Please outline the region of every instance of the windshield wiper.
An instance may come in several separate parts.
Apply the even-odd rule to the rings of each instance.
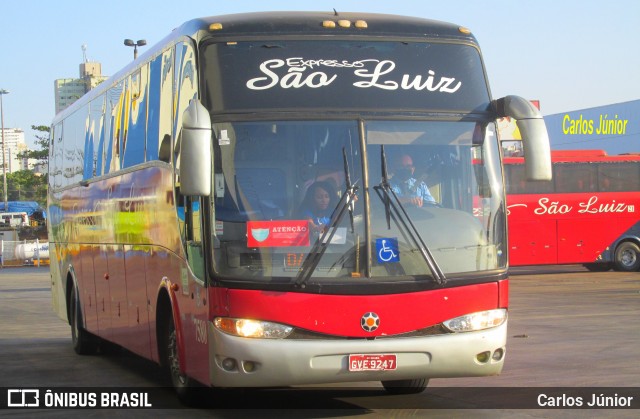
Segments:
[[[383,202],[385,207],[385,215],[388,229],[391,229],[391,218],[393,218],[396,224],[403,229],[416,246],[432,273],[435,282],[443,286],[446,282],[446,278],[444,274],[426,245],[422,237],[412,221],[398,197],[391,187],[388,176],[386,156],[384,149],[384,145],[381,145],[381,159],[382,179],[379,185],[374,187],[378,195]]]
[[[381,183],[379,186],[385,191],[392,191],[389,181],[388,175],[386,155],[385,154],[383,145],[381,145],[381,164],[382,178]],[[390,229],[391,227],[391,209],[390,194],[387,192],[384,196],[383,200],[385,208],[385,216],[387,224],[387,228]]]
[[[347,205],[349,211],[350,219],[351,232],[355,233],[354,218],[355,193],[358,187],[353,186],[351,183],[350,171],[346,151],[344,146],[342,150],[343,154],[343,164],[345,177],[345,181],[346,189],[347,193],[355,187],[353,190],[353,194],[352,199],[349,200],[346,205]]]
[[[304,261],[296,278],[295,286],[305,288],[306,284],[319,263],[337,230],[336,226],[340,224],[347,210],[350,215],[350,222],[352,234],[355,230],[354,226],[353,203],[355,202],[358,186],[351,184],[350,172],[345,148],[343,148],[343,158],[346,189],[333,212],[329,223],[322,234],[311,249]]]

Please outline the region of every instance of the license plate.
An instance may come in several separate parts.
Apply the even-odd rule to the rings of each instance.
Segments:
[[[395,354],[353,354],[349,356],[349,372],[366,371],[396,370],[397,365],[396,360],[397,358]]]

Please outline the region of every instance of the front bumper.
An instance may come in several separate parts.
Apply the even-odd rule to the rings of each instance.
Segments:
[[[507,336],[507,321],[501,326],[481,331],[462,333],[403,338],[387,338],[371,340],[357,339],[333,340],[255,339],[235,337],[221,332],[209,322],[210,383],[216,387],[267,387],[354,382],[496,375],[501,372],[504,362],[504,352]],[[397,354],[397,366],[396,370],[350,372],[348,366],[349,354]],[[502,350],[503,355],[498,361],[489,356],[487,360],[479,361],[477,355],[488,352],[491,356],[497,350]]]

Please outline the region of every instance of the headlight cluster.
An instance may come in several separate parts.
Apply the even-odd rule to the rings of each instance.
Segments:
[[[507,319],[507,309],[495,309],[493,310],[483,311],[469,314],[445,321],[443,323],[446,328],[455,333],[477,331],[496,327],[502,325]]]
[[[279,339],[285,338],[293,331],[293,327],[288,326],[276,323],[256,320],[218,317],[214,319],[214,324],[216,328],[228,334],[241,337],[254,338]]]

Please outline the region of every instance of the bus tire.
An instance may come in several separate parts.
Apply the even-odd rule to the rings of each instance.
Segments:
[[[163,361],[172,384],[181,402],[188,406],[196,405],[199,400],[197,396],[198,390],[196,383],[185,374],[181,373],[180,368],[180,358],[177,338],[177,334],[172,314],[168,313],[163,341],[164,348],[163,353],[164,357]]]
[[[425,378],[418,379],[402,380],[397,380],[381,381],[382,385],[387,393],[396,395],[405,394],[417,394],[423,392],[426,388],[428,384],[429,380]]]
[[[583,265],[586,269],[592,272],[605,272],[610,270],[611,268],[611,264],[609,263],[588,263]]]
[[[69,310],[73,349],[77,354],[84,355],[95,354],[97,350],[98,346],[97,338],[88,332],[83,327],[82,316],[80,304],[77,298],[76,288],[73,288],[70,293],[70,303]]]
[[[616,270],[629,272],[636,271],[640,268],[640,247],[635,243],[630,241],[626,241],[617,246],[615,253],[614,262]]]

